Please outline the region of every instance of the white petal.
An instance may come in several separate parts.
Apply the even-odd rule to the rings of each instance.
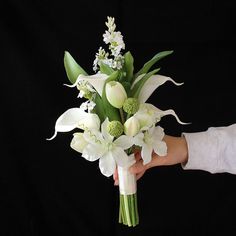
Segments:
[[[141,132],[139,133],[135,136],[134,135],[133,141],[135,145],[139,146],[143,146],[144,142],[143,140],[144,138],[144,134]]]
[[[152,152],[153,150],[151,146],[149,145],[144,145],[142,146],[141,155],[143,160],[143,164],[145,165],[151,161],[152,157]]]
[[[108,78],[108,75],[100,73],[97,74],[92,75],[88,76],[84,75],[79,75],[76,81],[73,85],[69,85],[65,84],[66,86],[71,87],[76,87],[80,80],[81,81],[86,81],[90,83],[98,93],[101,97],[102,95],[103,87],[106,79]]]
[[[158,112],[161,118],[162,117],[168,115],[173,115],[176,119],[178,123],[183,124],[189,124],[191,123],[187,123],[180,121],[180,120],[174,111],[174,110],[171,109],[163,111],[157,108],[159,111]]]
[[[154,128],[153,133],[153,138],[156,140],[162,140],[164,136],[165,135],[164,130],[162,127],[158,126]]]
[[[89,130],[85,131],[83,136],[85,140],[89,143],[96,145],[99,144],[101,145],[104,141],[104,140],[101,133],[97,130]]]
[[[90,161],[95,161],[102,157],[102,156],[104,152],[104,151],[100,146],[91,144],[90,144],[86,145],[86,146],[83,151],[82,156],[83,157],[87,160]]]
[[[160,75],[153,75],[147,80],[141,89],[139,96],[139,98],[138,98],[140,103],[145,103],[147,100],[156,89],[163,84],[168,81],[170,81],[174,83],[175,85],[179,86],[183,84],[184,83],[177,83],[172,79],[169,77],[164,76]]]
[[[114,138],[113,136],[108,133],[108,129],[107,129],[109,122],[108,118],[106,118],[102,124],[101,127],[102,134],[104,138],[107,142],[112,142]]]
[[[73,149],[81,153],[82,153],[84,149],[88,143],[84,138],[83,135],[83,133],[74,133],[73,136],[74,136],[72,140],[70,145],[72,149]]]
[[[116,167],[116,163],[113,157],[112,156],[111,152],[107,152],[101,159],[100,157],[99,163],[99,167],[102,174],[108,177],[112,175],[115,171]]]
[[[84,112],[85,113],[84,116],[79,119],[78,118],[77,127],[84,130],[86,129],[90,129],[93,130],[91,129],[99,130],[100,128],[100,120],[97,114]]]
[[[167,146],[165,142],[163,141],[159,141],[155,142],[154,148],[154,152],[160,156],[166,156],[167,154]]]
[[[72,108],[70,109],[69,109],[60,116],[57,120],[55,126],[55,131],[54,135],[50,138],[47,140],[51,140],[56,137],[57,132],[68,132],[72,130],[77,127],[78,121],[84,118],[87,114],[87,113],[82,110],[78,108]]]
[[[129,158],[125,151],[121,148],[118,147],[114,147],[111,152],[113,157],[116,161],[117,165],[122,167],[126,167],[128,166],[130,162],[129,163]]]
[[[133,138],[125,135],[122,135],[114,141],[114,143],[115,145],[120,147],[124,150],[125,150],[131,147],[134,143]]]

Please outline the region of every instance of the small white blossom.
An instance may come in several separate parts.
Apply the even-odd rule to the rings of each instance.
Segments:
[[[98,50],[98,51],[95,56],[95,59],[93,63],[93,70],[96,71],[98,70],[98,65],[99,67],[102,61],[104,63],[107,64],[109,63],[105,63],[110,59],[108,59],[109,53],[107,53],[101,46]]]
[[[160,156],[165,156],[167,153],[167,146],[165,142],[163,141],[164,133],[164,129],[159,126],[156,127],[154,126],[152,127],[144,132],[145,133],[142,132],[138,133],[134,138],[134,143],[139,146],[142,147],[141,154],[143,160],[143,164],[145,165],[151,161],[152,157],[152,153],[153,151]]]
[[[108,28],[103,35],[103,40],[105,44],[109,44],[109,46],[110,54],[100,47],[98,51],[95,56],[95,59],[93,63],[93,70],[96,71],[98,70],[98,66],[100,66],[101,62],[105,64],[114,69],[118,69],[118,70],[122,69],[124,62],[124,58],[121,54],[121,50],[126,48],[123,39],[123,37],[120,31],[115,31],[116,27],[115,22],[114,24],[115,19],[112,17],[107,17],[108,21],[105,23]],[[114,58],[109,58],[109,56],[113,57]]]
[[[92,101],[88,100],[89,101],[84,102],[80,105],[80,109],[83,109],[81,110],[86,111],[87,110],[89,114],[91,111],[92,111],[96,104]]]
[[[116,28],[116,26],[114,22],[115,22],[115,18],[113,17],[108,17],[110,16],[107,17],[108,21],[106,22],[105,23],[108,28],[109,33],[110,32],[113,32]]]

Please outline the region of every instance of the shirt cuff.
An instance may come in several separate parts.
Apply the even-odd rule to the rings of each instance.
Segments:
[[[182,168],[186,170],[202,170],[207,171],[211,173],[215,173],[218,172],[219,151],[217,147],[219,146],[217,143],[217,137],[214,137],[214,133],[208,131],[193,133],[185,133],[181,134],[185,137],[187,143],[188,151],[188,159],[187,163],[183,164],[182,163]]]

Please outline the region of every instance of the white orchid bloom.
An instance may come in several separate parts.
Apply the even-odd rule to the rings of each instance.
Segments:
[[[85,147],[81,155],[86,159],[90,161],[95,161],[99,159],[99,166],[102,174],[108,177],[112,175],[116,168],[116,163],[118,166],[125,167],[129,166],[133,163],[128,156],[124,150],[130,148],[133,144],[133,139],[125,135],[120,136],[120,137],[113,141],[114,137],[109,134],[107,130],[107,126],[109,122],[107,118],[101,126],[101,132],[94,130],[89,130],[85,131],[83,137],[88,144]]]
[[[92,85],[95,90],[97,91],[100,96],[102,96],[102,93],[105,82],[108,77],[108,75],[102,73],[99,73],[89,76],[84,75],[80,74],[77,79],[75,83],[72,85],[65,84],[66,86],[71,87],[76,87],[79,83],[81,81],[86,81],[91,85]]]
[[[163,84],[168,81],[170,81],[176,85],[179,86],[183,84],[184,83],[178,83],[174,81],[174,80],[169,77],[168,77],[161,75],[152,75],[144,84],[140,91],[138,99],[140,103],[145,103],[151,95],[157,88]],[[135,79],[131,87],[132,88],[138,81],[142,79],[145,74],[141,74]]]
[[[83,130],[88,129],[94,129],[98,130],[100,127],[100,120],[97,114],[89,113],[88,113],[83,110],[79,108],[73,108],[69,109],[60,116],[57,120],[55,126],[55,132],[53,136],[46,140],[51,140],[56,137],[58,131],[59,132],[68,132],[76,128],[83,129]]]
[[[167,147],[165,142],[163,141],[162,140],[164,136],[164,132],[162,127],[158,126],[156,127],[154,126],[152,127],[143,133],[144,132],[141,132],[134,137],[134,141],[135,145],[142,147],[141,151],[141,155],[143,160],[143,164],[145,165],[151,161],[152,157],[152,153],[153,151],[159,155],[160,156],[165,156],[167,153]]]

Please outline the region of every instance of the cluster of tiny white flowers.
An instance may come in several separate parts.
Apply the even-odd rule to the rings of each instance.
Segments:
[[[87,100],[89,101],[84,102],[80,105],[80,109],[84,110],[85,112],[87,109],[89,114],[94,108],[96,104],[92,101],[91,100]]]
[[[80,91],[78,95],[79,98],[87,97],[91,97],[93,93],[95,93],[96,92],[90,84],[86,81],[79,81],[78,86],[77,84],[77,89]]]
[[[106,25],[108,28],[103,35],[103,41],[107,44],[109,44],[109,48],[111,52],[111,57],[112,55],[113,59],[109,58],[109,53],[105,52],[105,50],[100,47],[98,51],[98,53],[96,53],[95,59],[93,63],[93,70],[96,71],[98,70],[98,66],[100,66],[101,62],[108,65],[109,66],[114,69],[121,69],[123,65],[124,61],[124,57],[121,54],[121,50],[126,48],[123,39],[123,37],[119,31],[115,31],[116,27],[115,22],[114,24],[115,19],[112,17],[108,17],[108,22],[107,20]]]

